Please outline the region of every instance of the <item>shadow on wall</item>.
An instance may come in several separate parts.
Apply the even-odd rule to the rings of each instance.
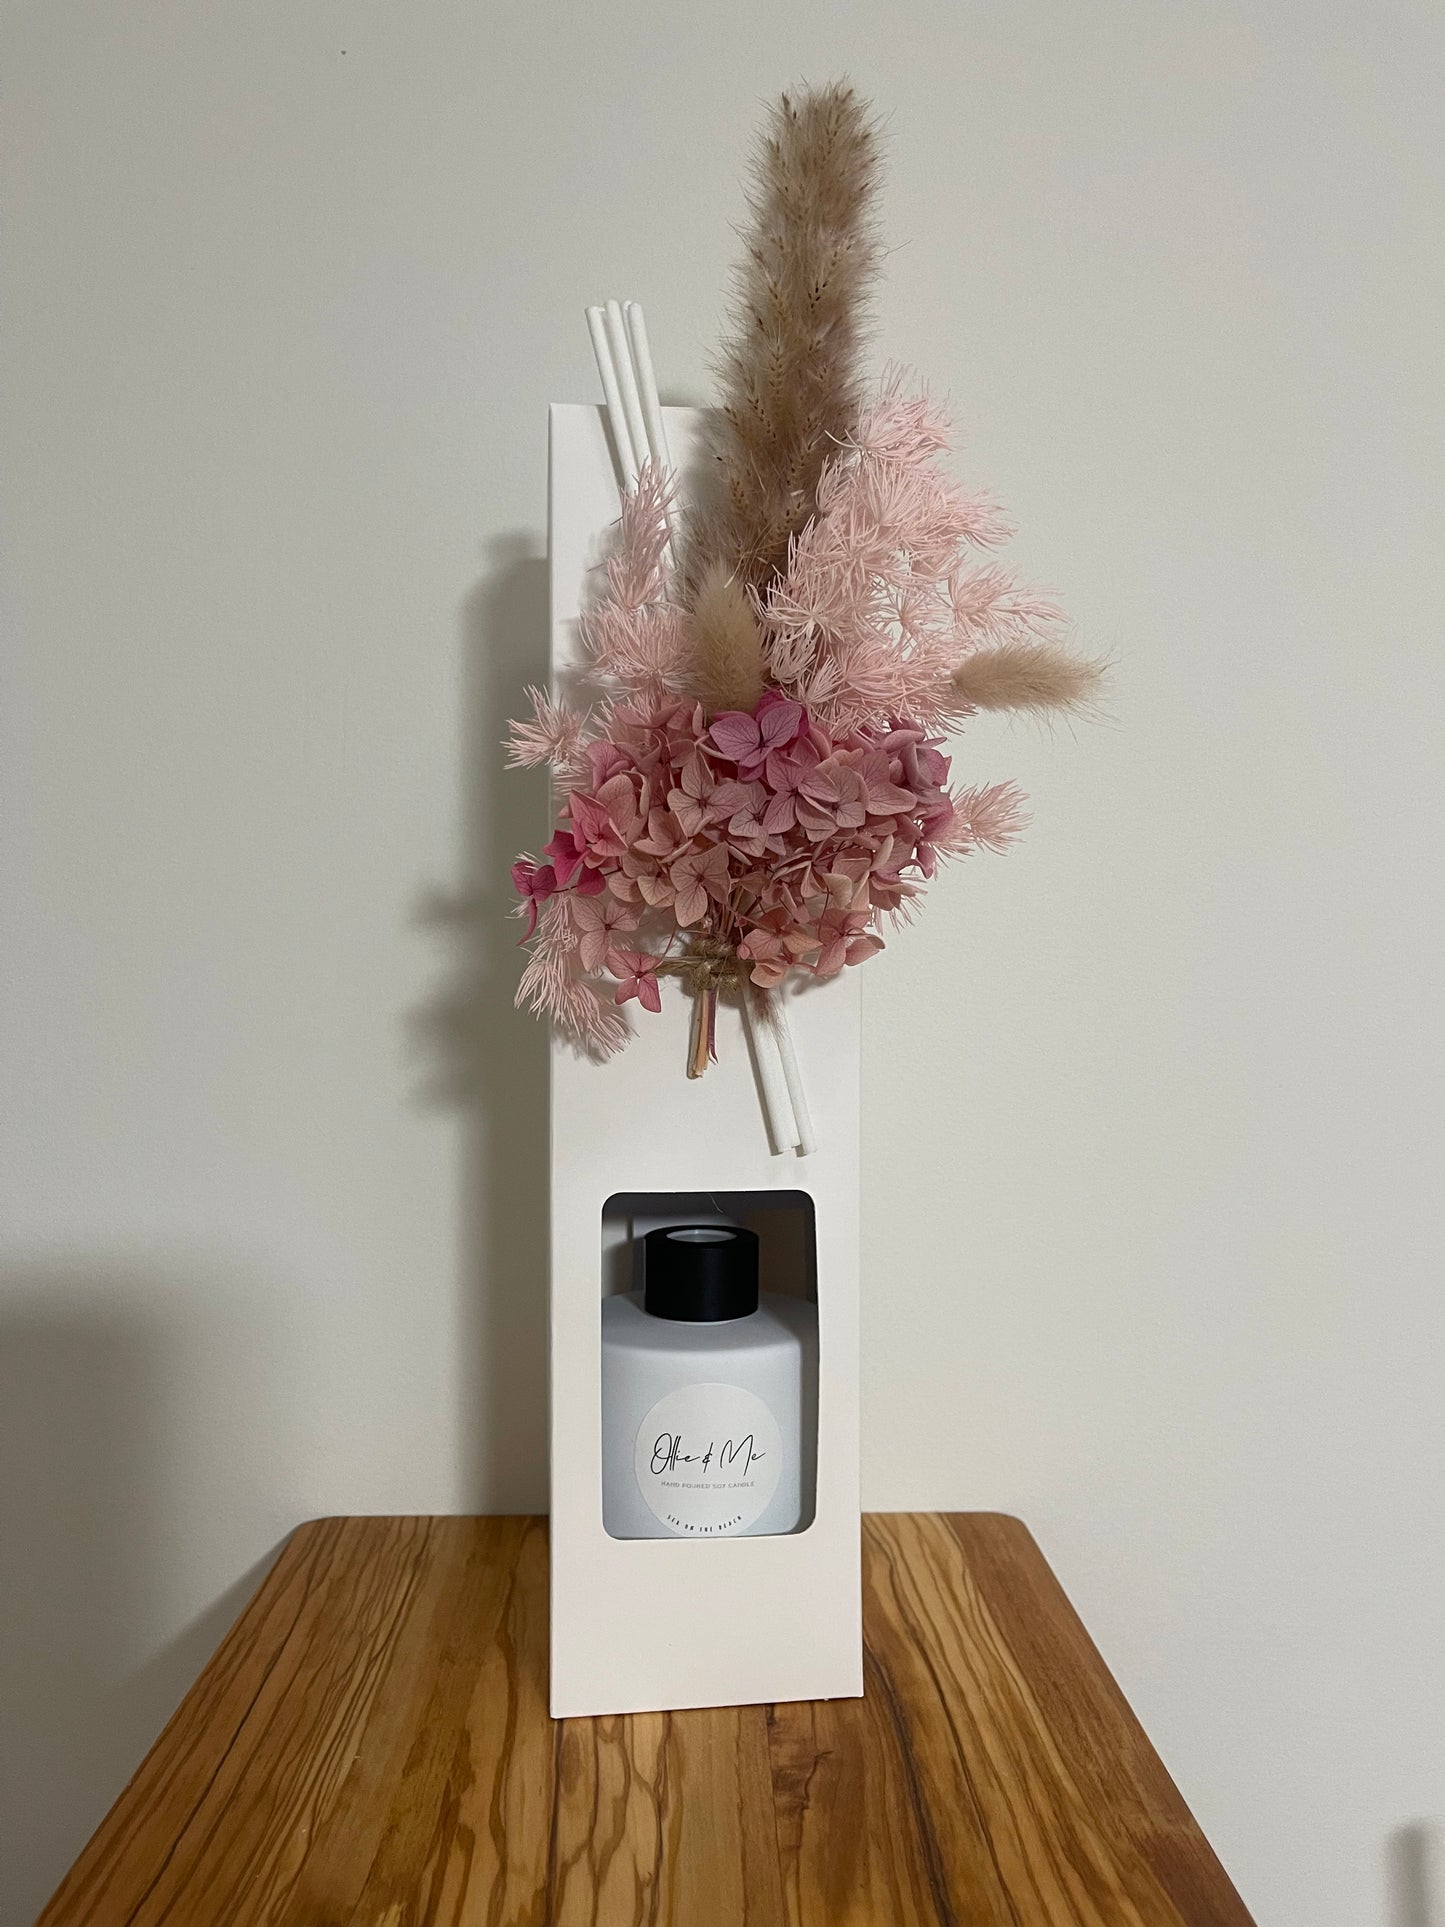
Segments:
[[[511,919],[510,865],[521,849],[535,850],[548,837],[548,788],[544,772],[505,770],[502,743],[508,720],[522,709],[524,686],[547,680],[548,570],[535,536],[514,533],[490,546],[487,573],[463,605],[461,624],[463,738],[461,883],[423,905],[422,920],[446,932],[457,950],[449,979],[416,1023],[428,1067],[427,1096],[462,1109],[459,1247],[462,1272],[458,1371],[466,1504],[479,1512],[539,1512],[547,1505],[548,1048],[545,1028],[512,1004],[524,958],[516,946],[521,927]]]
[[[23,1923],[34,1917],[138,1764],[270,1562],[264,1559],[177,1637],[155,1651],[152,1629],[175,1622],[175,1397],[195,1357],[184,1330],[158,1299],[154,1280],[108,1266],[43,1267],[5,1275],[0,1306],[0,1922]]]
[[[1389,1927],[1445,1927],[1445,1829],[1420,1821],[1403,1825],[1391,1833],[1386,1844],[1388,1913]]]

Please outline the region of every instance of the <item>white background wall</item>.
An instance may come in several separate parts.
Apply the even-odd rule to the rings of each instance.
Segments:
[[[318,1512],[537,1508],[543,1502],[542,1037],[508,1007],[518,962],[500,915],[506,858],[544,833],[539,787],[498,771],[501,721],[541,662],[545,402],[594,393],[581,305],[614,292],[645,299],[670,399],[704,397],[746,144],[760,101],[792,78],[850,72],[890,118],[882,345],[953,394],[970,476],[993,483],[1023,522],[1017,556],[1119,663],[1106,725],[1056,733],[976,726],[958,759],[971,780],[1017,774],[1034,797],[1035,827],[1016,855],[957,871],[867,977],[865,1498],[872,1507],[1004,1507],[1027,1518],[1263,1927],[1424,1927],[1445,1801],[1445,1414],[1440,1246],[1442,697],[1436,8],[1157,0],[640,5],[36,0],[7,8],[4,1272],[0,1296],[0,1627],[6,1803],[0,1919],[23,1922],[71,1859],[290,1526]]]

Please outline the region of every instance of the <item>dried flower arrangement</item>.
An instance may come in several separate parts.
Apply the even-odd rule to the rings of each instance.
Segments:
[[[556,829],[540,860],[524,855],[512,868],[531,952],[517,997],[587,1049],[605,1057],[628,1042],[627,1001],[660,1011],[659,976],[677,975],[695,996],[689,1074],[700,1075],[712,1053],[718,991],[735,990],[747,1014],[777,1015],[776,987],[792,973],[824,979],[882,949],[882,927],[905,916],[942,858],[1004,847],[1020,826],[1021,797],[1012,784],[952,788],[945,735],[978,710],[1070,711],[1087,702],[1101,671],[1062,646],[1060,611],[988,556],[1012,531],[994,502],[957,484],[942,463],[950,436],[937,408],[890,376],[870,395],[860,370],[866,305],[879,254],[872,214],[879,160],[877,131],[851,88],[831,85],[779,101],[755,161],[748,243],[724,353],[714,448],[721,486],[712,509],[681,516],[674,501],[640,311],[629,311],[640,398],[614,303],[611,359],[600,310],[589,311],[617,438],[652,454],[633,464],[603,590],[581,626],[598,704],[588,711],[534,689],[531,717],[512,726],[510,763],[551,766],[561,795]]]

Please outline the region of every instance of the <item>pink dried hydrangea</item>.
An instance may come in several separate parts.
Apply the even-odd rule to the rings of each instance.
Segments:
[[[960,853],[981,840],[948,791],[949,758],[923,729],[900,718],[832,734],[797,703],[771,690],[752,715],[728,711],[707,720],[700,706],[665,694],[616,704],[609,714],[607,741],[591,746],[594,785],[566,793],[546,863],[519,862],[513,873],[532,935],[539,902],[564,896],[581,972],[615,980],[614,1000],[661,1008],[655,969],[699,930],[735,949],[759,988],[774,988],[792,969],[825,978],[883,948],[880,922],[899,913],[935,869],[939,853]],[[974,815],[987,816],[988,840],[997,844],[1017,823],[1017,794],[1003,784],[972,805]],[[633,937],[649,933],[654,948],[639,950]]]

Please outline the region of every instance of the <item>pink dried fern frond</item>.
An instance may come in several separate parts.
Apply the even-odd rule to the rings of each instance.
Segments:
[[[1006,849],[1027,826],[1026,798],[1015,783],[1007,781],[955,792],[952,799],[954,807],[953,820],[936,836],[935,846],[944,855],[964,855],[977,847],[998,852]]]
[[[505,741],[508,768],[549,766],[562,777],[579,776],[586,768],[585,747],[589,738],[587,714],[577,712],[561,700],[538,688],[529,686],[524,692],[532,708],[531,719],[512,721]]]
[[[583,973],[579,952],[580,934],[573,919],[570,899],[554,895],[542,907],[528,960],[514,1000],[518,1008],[526,1007],[535,1015],[547,1015],[561,1032],[589,1054],[604,1059],[623,1049],[632,1036],[627,1020],[613,1003],[605,1002]]]
[[[604,600],[583,618],[580,632],[590,657],[592,675],[601,683],[616,683],[630,690],[680,690],[689,684],[692,666],[692,635],[685,612],[673,604],[655,603],[632,609]]]
[[[633,486],[623,495],[617,542],[604,567],[610,595],[622,608],[637,609],[665,598],[668,587],[667,557],[671,531],[668,517],[676,483],[668,470],[652,460],[644,463]]]
[[[961,567],[952,577],[947,588],[954,626],[960,641],[971,647],[996,646],[1052,636],[1066,620],[1060,606],[1047,594],[1021,585],[1012,570],[993,562]]]
[[[649,461],[624,496],[615,545],[604,566],[605,587],[599,599],[581,620],[580,632],[594,678],[601,684],[616,684],[631,692],[677,692],[687,687],[693,664],[693,637],[685,610],[668,598],[673,582],[669,553],[671,534],[668,516],[674,483],[668,471]]]
[[[857,433],[826,467],[818,492],[819,512],[792,544],[787,569],[764,608],[769,668],[778,684],[833,729],[850,729],[906,715],[928,728],[944,727],[975,708],[958,685],[972,651],[1046,638],[1061,619],[1051,600],[1023,587],[999,564],[969,562],[968,550],[993,547],[1013,533],[1011,523],[988,495],[961,487],[939,461],[949,442],[947,422],[927,396],[906,396],[893,376],[862,416]],[[1041,707],[1042,657],[1039,678],[1032,689],[1020,673],[1013,685],[1029,708]],[[1000,674],[993,688],[1002,698],[1007,686]]]
[[[944,409],[925,390],[905,391],[905,372],[896,366],[885,369],[876,397],[863,411],[852,441],[862,451],[882,459],[914,463],[946,453],[954,446],[951,424]]]

